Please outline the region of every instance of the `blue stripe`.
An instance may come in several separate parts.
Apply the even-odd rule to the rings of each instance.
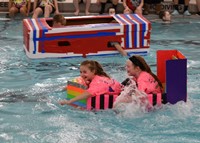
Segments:
[[[135,19],[136,18],[138,21],[142,22],[142,31],[139,32],[142,32],[142,40],[143,38],[142,43],[142,47],[144,47],[144,34],[147,29],[146,28],[146,23],[135,15],[133,15]]]
[[[134,20],[129,17],[128,16],[128,15],[125,15],[127,19],[129,19],[132,23],[134,27],[134,31],[131,32],[135,33],[132,35],[135,35],[131,38],[134,39],[134,42],[132,42],[134,46],[133,47],[133,48],[137,47],[137,38],[140,38],[138,37],[137,37],[138,27],[137,29],[137,24]],[[134,15],[136,14],[131,14]],[[129,16],[130,16],[131,15],[129,15]]]
[[[72,39],[87,38],[99,37],[110,36],[116,36],[116,32],[98,32],[95,34],[89,34],[75,35],[61,36],[44,37],[38,38],[35,40],[40,41],[49,41],[54,40],[67,38],[68,39]]]
[[[36,35],[36,28],[32,20],[33,19],[30,19],[33,30],[33,43],[34,47],[33,54],[36,54],[36,38],[37,40]]]
[[[38,19],[38,22],[42,28],[42,37],[41,35],[42,38],[45,37],[45,32],[48,32],[48,28],[47,30],[46,25],[45,27],[41,21],[41,19]],[[42,53],[45,53],[44,48],[44,41],[41,41]]]
[[[121,21],[126,23],[126,26],[125,26],[127,30],[126,31],[125,44],[125,48],[129,48],[130,44],[129,46],[129,32],[132,32],[130,31],[129,30],[129,26],[127,22],[128,21],[123,20],[120,16],[121,15],[116,15],[117,18]]]

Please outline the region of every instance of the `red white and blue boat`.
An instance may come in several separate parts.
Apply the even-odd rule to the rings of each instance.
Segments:
[[[63,57],[76,57],[97,56],[114,55],[120,53],[109,43],[114,42],[119,43],[123,49],[131,55],[134,54],[145,55],[149,52],[150,44],[151,23],[145,18],[141,15],[133,14],[118,14],[113,16],[109,15],[90,16],[70,17],[65,17],[67,22],[66,26],[58,28],[52,28],[53,18],[23,19],[23,25],[24,47],[26,54],[29,58],[40,58]]]

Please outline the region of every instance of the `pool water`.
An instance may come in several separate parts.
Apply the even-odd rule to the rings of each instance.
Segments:
[[[164,105],[161,109],[148,113],[137,113],[124,116],[116,115],[112,110],[97,112],[80,111],[69,106],[59,106],[58,101],[65,98],[66,94],[62,89],[66,86],[67,81],[79,75],[79,64],[86,59],[81,58],[65,59],[48,59],[32,60],[27,58],[24,52],[23,47],[22,24],[21,20],[11,21],[0,21],[0,115],[0,143],[20,143],[25,142],[36,143],[40,142],[45,143],[113,143],[167,143],[171,142],[176,143],[200,143],[200,63],[200,24],[199,19],[189,18],[177,18],[172,24],[152,23],[151,48],[149,55],[144,57],[153,70],[156,74],[156,51],[160,49],[176,49],[182,52],[188,59],[187,67],[188,73],[188,81],[187,85],[188,95],[188,103],[180,102],[175,105]],[[125,63],[125,59],[119,55],[114,57],[91,57],[90,59],[98,60],[109,74],[117,80],[122,81],[127,76],[124,67]]]

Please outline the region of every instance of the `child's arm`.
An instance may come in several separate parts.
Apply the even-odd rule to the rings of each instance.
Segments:
[[[84,99],[86,99],[92,96],[91,95],[89,92],[85,91],[84,93],[78,96],[76,96],[76,97],[69,100],[65,100],[59,101],[59,104],[63,105],[68,104],[66,105],[73,104],[71,103]]]
[[[127,52],[123,49],[119,43],[114,43],[115,48],[117,49],[122,56],[128,56]]]
[[[136,9],[134,13],[138,14],[142,14],[142,8],[144,4],[144,0],[141,0],[141,3],[140,4]]]
[[[142,8],[144,4],[144,0],[141,0],[141,2],[139,6],[138,7]]]

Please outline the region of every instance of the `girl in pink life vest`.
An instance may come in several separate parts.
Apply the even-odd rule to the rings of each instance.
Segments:
[[[84,80],[86,83],[88,87],[88,89],[82,94],[70,100],[62,100],[58,102],[62,105],[66,104],[70,104],[76,101],[89,98],[90,97],[98,95],[103,94],[110,92],[120,93],[121,91],[121,84],[115,80],[110,78],[104,71],[101,65],[96,61],[90,60],[85,60],[87,61],[83,61],[80,66],[80,75]]]
[[[120,103],[127,103],[132,102],[132,99],[134,98],[130,97],[134,95],[139,96],[141,93],[142,95],[143,96],[139,97],[141,100],[141,102],[145,102],[147,94],[153,94],[162,93],[162,85],[161,83],[155,74],[153,74],[150,68],[143,58],[140,56],[133,56],[129,58],[126,63],[126,69],[128,76],[132,77],[124,83],[125,87],[123,88],[125,88],[121,93],[119,97],[117,98],[115,104],[114,102],[114,107],[115,107]],[[124,93],[124,90],[128,90],[126,89],[129,88],[129,92]]]

